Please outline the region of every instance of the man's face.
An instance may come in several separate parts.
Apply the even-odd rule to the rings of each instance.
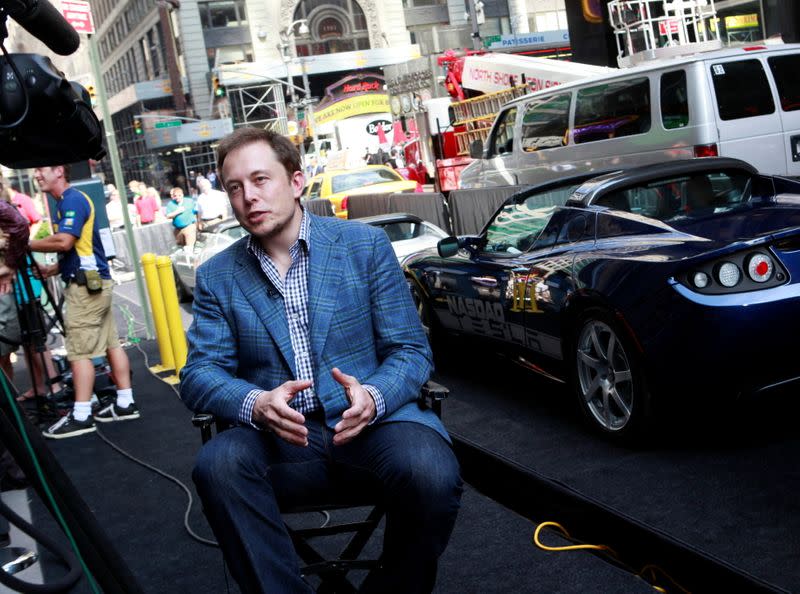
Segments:
[[[290,175],[278,160],[272,148],[266,142],[255,142],[231,151],[226,158],[221,173],[235,216],[245,229],[257,238],[261,240],[262,244],[281,233],[299,212],[298,200],[302,192],[304,181],[302,173],[294,172]]]
[[[58,181],[62,172],[61,167],[42,167],[34,169],[34,176],[41,191],[53,194],[57,187]]]
[[[206,179],[203,179],[198,182],[198,189],[199,189],[201,193],[205,193],[209,191],[211,186],[210,182]]]
[[[182,190],[177,188],[173,188],[175,189],[172,189],[170,194],[171,198],[177,202],[181,202],[183,198],[184,195]]]

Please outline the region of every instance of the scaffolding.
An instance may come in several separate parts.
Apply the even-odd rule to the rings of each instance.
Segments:
[[[618,51],[618,63],[620,67],[630,66],[649,59],[670,57],[721,48],[722,44],[713,0],[614,0],[608,3],[610,22],[614,32]]]
[[[244,126],[264,128],[283,135],[288,135],[286,106],[281,84],[265,84],[243,87],[228,87],[227,92],[231,110],[232,119],[235,127]]]

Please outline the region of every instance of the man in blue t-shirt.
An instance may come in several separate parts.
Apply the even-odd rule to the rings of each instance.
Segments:
[[[186,247],[190,252],[194,245],[196,237],[196,205],[193,199],[184,197],[183,189],[174,186],[170,192],[171,200],[167,205],[165,211],[166,217],[172,220],[173,226],[173,231],[175,235],[177,245]]]
[[[48,277],[59,273],[66,284],[64,320],[65,328],[65,345],[73,376],[75,403],[71,412],[42,433],[46,437],[56,439],[67,438],[95,431],[95,421],[106,422],[139,418],[139,411],[133,400],[129,359],[120,345],[112,309],[113,283],[110,276],[108,263],[101,241],[93,204],[87,195],[69,186],[70,166],[61,166],[35,168],[34,176],[41,190],[50,193],[58,203],[53,218],[54,235],[30,242],[31,251],[59,253],[57,264],[40,266],[42,277]],[[117,401],[93,413],[91,404],[95,375],[92,358],[107,356],[117,388]]]

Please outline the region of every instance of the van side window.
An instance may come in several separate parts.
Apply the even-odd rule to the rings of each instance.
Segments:
[[[722,120],[732,120],[769,114],[774,113],[775,107],[768,81],[761,62],[755,59],[712,64],[710,69],[717,99],[719,115]]]
[[[527,104],[523,118],[521,144],[523,151],[530,152],[567,145],[569,125],[569,115],[571,100],[571,93],[565,93],[556,96],[532,100]]]
[[[577,96],[574,133],[573,137],[576,144],[621,137],[644,133],[650,129],[650,94],[648,78],[638,78],[631,80],[619,80],[596,86],[579,90]]]
[[[794,111],[800,109],[800,79],[797,74],[800,69],[800,54],[793,54],[789,55],[777,56],[767,59],[778,89],[781,108],[785,111]]]
[[[665,129],[672,129],[685,127],[689,121],[689,111],[687,89],[686,73],[682,70],[667,72],[661,76],[660,98],[662,123]]]
[[[499,115],[493,130],[492,137],[490,141],[489,156],[495,156],[512,152],[513,148],[514,128],[517,111],[517,107],[512,107]]]

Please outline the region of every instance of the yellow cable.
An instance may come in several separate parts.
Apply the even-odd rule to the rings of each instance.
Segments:
[[[543,544],[540,539],[540,532],[545,528],[549,527],[557,529],[567,539],[573,540],[572,538],[564,527],[557,522],[547,521],[539,524],[536,528],[533,537],[533,543],[542,550],[556,552],[580,550],[596,550],[606,552],[617,559],[616,551],[605,545],[587,544],[580,544],[560,546],[551,546]],[[624,566],[627,570],[641,578],[653,587],[654,590],[665,594],[671,590],[656,584],[660,577],[666,578],[676,588],[685,594],[690,594],[690,591],[681,586],[665,571],[656,565],[648,564],[643,567],[637,574],[631,568]]]
[[[557,551],[588,550],[597,550],[606,551],[615,556],[617,555],[611,548],[605,545],[586,544],[557,546],[557,547],[545,545],[540,541],[539,536],[541,530],[547,527],[552,527],[557,528],[567,539],[571,538],[565,528],[556,522],[542,522],[537,527],[534,533],[533,540],[534,544],[542,550],[559,552]]]
[[[686,594],[690,594],[690,591],[678,584],[674,578],[661,568],[652,564],[648,564],[643,567],[637,575],[638,575],[650,583],[657,590],[661,592],[668,592],[668,589],[654,585],[659,578],[659,574],[671,582],[677,589]]]

